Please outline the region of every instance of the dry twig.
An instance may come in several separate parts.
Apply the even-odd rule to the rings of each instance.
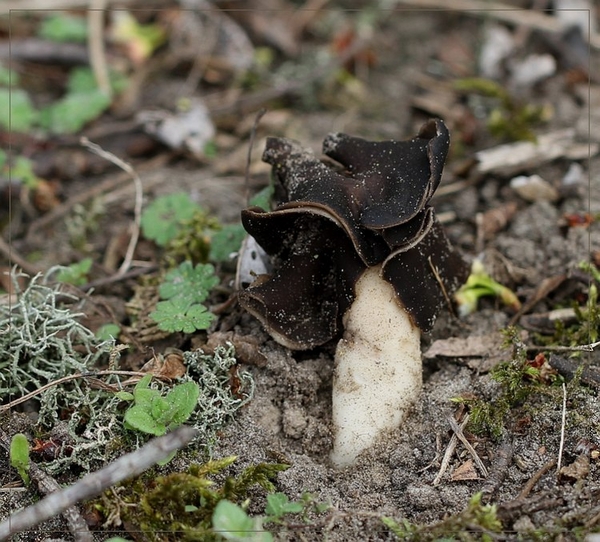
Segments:
[[[98,376],[110,375],[139,376],[141,377],[146,376],[146,372],[112,370],[105,370],[86,373],[78,373],[60,378],[49,383],[9,403],[0,406],[0,413],[9,410],[15,406],[24,402],[54,386],[59,385],[74,379],[83,378],[94,378]]]
[[[104,150],[98,145],[91,142],[84,136],[81,140],[81,144],[86,147],[94,153],[102,157],[116,165],[132,176],[134,182],[135,190],[134,224],[130,240],[124,260],[116,275],[121,276],[129,270],[137,244],[139,237],[141,220],[143,197],[143,186],[140,177],[130,164],[122,160],[111,153]]]
[[[462,443],[473,458],[474,462],[479,468],[484,477],[487,478],[489,472],[473,447],[466,438],[463,433],[463,425],[459,426],[454,418],[451,415],[448,419],[451,427],[454,433]]]
[[[563,394],[562,416],[561,423],[561,432],[559,449],[558,453],[557,466],[556,470],[557,474],[559,473],[561,466],[564,447],[565,435],[566,420],[567,400],[567,395],[566,384],[563,382],[562,386]]]
[[[470,15],[494,19],[501,22],[511,24],[518,27],[522,26],[555,34],[565,29],[559,20],[543,12],[527,9],[521,9],[505,3],[485,0],[396,0],[397,5],[406,5],[408,9],[423,10],[458,11]],[[600,49],[600,34],[592,34],[589,39],[590,46],[597,50]]]
[[[433,482],[434,486],[440,485],[439,484],[449,465],[452,456],[456,448],[458,441],[457,433],[453,433],[448,445],[441,464],[440,469]],[[462,422],[458,427],[462,430],[467,424],[469,419],[469,415],[467,414]]]
[[[90,59],[90,64],[97,84],[99,89],[108,96],[112,96],[112,91],[110,83],[108,67],[106,59],[103,36],[104,28],[104,15],[107,4],[107,0],[90,0],[89,10],[87,14],[88,28],[88,47]]]
[[[77,503],[91,498],[99,494],[106,489],[124,480],[138,475],[158,462],[166,458],[173,452],[187,445],[199,433],[193,427],[183,426],[166,435],[153,439],[144,446],[133,452],[125,455],[98,471],[89,474],[71,486],[52,493],[41,501],[21,511],[14,514],[0,524],[0,541],[6,540],[11,535],[35,526],[51,518]]]

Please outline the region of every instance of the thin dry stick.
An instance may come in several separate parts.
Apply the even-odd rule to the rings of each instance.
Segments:
[[[80,143],[99,156],[113,163],[131,175],[134,181],[135,191],[134,226],[124,260],[122,264],[117,272],[116,276],[120,276],[126,273],[130,268],[139,237],[140,232],[141,218],[143,199],[143,186],[139,176],[130,164],[122,160],[111,153],[104,150],[98,145],[89,141],[87,138],[83,137]]]
[[[22,256],[8,243],[0,236],[0,253],[6,257],[11,267],[15,265],[23,269],[27,273],[33,276],[42,271],[42,269],[35,265],[30,263]]]
[[[125,455],[98,471],[89,474],[71,486],[59,491],[52,493],[41,501],[11,516],[5,521],[0,524],[0,541],[5,540],[12,535],[37,525],[53,517],[78,502],[89,499],[99,494],[106,489],[124,480],[138,475],[158,462],[166,458],[173,452],[187,445],[199,432],[190,426],[183,426],[164,436],[154,439],[136,451]]]
[[[488,476],[488,471],[480,458],[475,450],[466,438],[463,433],[463,429],[457,424],[455,419],[451,415],[448,419],[451,427],[455,434],[469,452],[473,458],[473,459],[483,475],[486,479]]]
[[[248,203],[249,197],[249,180],[252,150],[256,135],[257,128],[259,123],[262,118],[267,112],[267,108],[262,108],[257,114],[254,121],[251,131],[250,135],[250,139],[248,148],[246,165],[245,172],[245,178],[244,182],[245,188],[245,195],[246,203]]]
[[[441,464],[440,469],[433,482],[434,487],[435,486],[439,485],[440,482],[447,469],[451,459],[452,455],[455,451],[458,440],[456,433],[453,433],[448,445]],[[461,430],[465,428],[470,416],[467,414],[464,419],[460,426]]]
[[[545,474],[551,470],[556,464],[556,460],[552,459],[543,465],[530,479],[525,485],[517,497],[516,497],[515,501],[525,500],[526,498],[541,478]]]
[[[541,351],[539,350],[548,351],[568,352],[575,351],[584,351],[589,352],[593,351],[596,347],[600,346],[600,341],[592,343],[583,345],[567,346],[551,346],[553,345],[545,346],[525,346],[526,351]]]
[[[68,525],[70,531],[76,542],[93,542],[93,537],[89,530],[86,522],[79,511],[76,506],[70,506],[64,510],[62,514]],[[35,464],[31,463],[29,467],[29,474],[32,480],[37,486],[40,493],[44,495],[60,490],[60,486],[54,479]],[[0,429],[0,445],[5,449],[7,453],[10,451],[11,439],[9,435]]]
[[[396,0],[396,5],[403,5],[416,10],[423,10],[458,11],[470,15],[489,18],[517,26],[523,26],[552,33],[559,33],[565,29],[559,20],[542,12],[526,9],[521,9],[505,3],[486,0]],[[600,34],[594,34],[589,37],[589,44],[595,49],[600,49]]]
[[[563,392],[562,418],[561,423],[561,433],[559,449],[557,463],[556,473],[558,474],[561,467],[563,451],[564,447],[565,435],[566,420],[567,400],[567,395],[566,384],[563,382],[562,386]]]
[[[20,404],[45,391],[50,388],[78,378],[94,378],[98,376],[111,375],[136,376],[145,377],[148,373],[143,372],[112,370],[103,370],[105,371],[100,371],[85,373],[79,373],[63,377],[47,384],[9,403],[0,406],[0,413],[8,410],[19,404]]]
[[[110,83],[109,74],[104,45],[103,35],[104,15],[107,3],[107,0],[90,0],[90,4],[87,16],[88,26],[88,47],[91,67],[99,89],[109,97],[113,94]]]
[[[38,231],[43,230],[55,221],[67,214],[75,205],[82,204],[89,200],[99,196],[116,188],[121,186],[130,176],[128,172],[124,172],[110,177],[97,184],[95,184],[86,191],[73,196],[30,224],[26,237],[26,241],[30,241]],[[153,171],[163,166],[170,158],[171,154],[161,154],[138,166],[139,171]]]

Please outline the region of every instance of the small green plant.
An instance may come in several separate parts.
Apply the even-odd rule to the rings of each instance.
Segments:
[[[173,389],[163,396],[159,390],[150,388],[152,375],[146,375],[137,384],[132,394],[125,392],[118,392],[119,399],[135,402],[126,412],[124,419],[126,427],[153,435],[160,436],[186,422],[197,405],[200,392],[199,386],[195,382],[189,381],[176,385]]]
[[[416,525],[405,520],[397,521],[389,517],[382,517],[382,523],[401,540],[438,541],[442,540],[468,542],[474,541],[491,542],[497,538],[497,533],[502,532],[502,524],[497,515],[496,505],[482,505],[482,493],[476,493],[470,499],[464,511],[431,525]]]
[[[193,464],[184,471],[155,478],[141,477],[127,484],[119,494],[127,506],[120,508],[123,518],[140,528],[149,539],[155,541],[216,541],[225,539],[234,540],[271,540],[256,538],[226,538],[238,535],[249,534],[253,527],[261,527],[260,522],[248,517],[245,508],[248,503],[249,489],[259,486],[269,493],[276,491],[273,482],[278,473],[288,469],[289,465],[262,463],[251,465],[235,476],[223,477],[223,472],[237,460],[232,456],[200,464]],[[100,505],[106,515],[113,513],[112,508],[119,505],[114,502],[115,494],[107,491]],[[210,478],[217,474],[222,481],[218,484]]]
[[[30,465],[29,448],[29,444],[26,436],[20,433],[13,435],[10,447],[10,454],[9,452],[11,466],[17,470],[25,485],[29,485],[30,481],[29,475],[28,473]]]
[[[62,282],[75,285],[76,286],[80,286],[88,282],[88,274],[92,266],[93,260],[90,258],[85,258],[80,261],[72,264],[62,269],[58,272],[56,277],[59,282]]]
[[[271,533],[263,529],[263,518],[259,516],[257,517],[250,517],[242,506],[230,502],[226,500],[221,500],[215,508],[212,519],[213,529],[219,536],[226,540],[237,542],[270,542],[274,539]]]
[[[20,182],[27,187],[31,189],[35,189],[40,181],[39,177],[33,172],[33,163],[29,159],[22,156],[16,156],[13,160],[9,160],[6,152],[0,149],[0,176],[10,179],[14,182]]]
[[[79,17],[65,13],[57,13],[49,15],[42,23],[39,30],[39,36],[46,39],[57,42],[77,42],[84,43],[87,38],[87,20],[83,17]]]
[[[191,262],[185,261],[176,268],[168,272],[163,283],[159,287],[159,292],[163,301],[158,302],[155,310],[149,315],[158,325],[159,329],[169,332],[178,332],[191,333],[197,330],[208,328],[215,316],[202,304],[208,296],[212,288],[218,284],[219,280],[215,275],[213,266],[209,264],[199,264],[194,267]]]
[[[516,311],[521,307],[520,302],[515,294],[508,288],[492,279],[483,266],[480,260],[475,259],[472,265],[472,269],[467,281],[454,295],[460,316],[465,316],[476,311],[479,299],[486,296],[494,296],[498,298],[506,305]]]
[[[164,247],[178,235],[183,228],[182,223],[187,220],[190,220],[196,213],[204,212],[202,208],[191,199],[187,193],[173,193],[156,199],[149,205],[145,209],[142,214],[141,221],[142,232],[146,238],[152,240],[157,244]]]
[[[499,138],[514,141],[522,140],[535,141],[536,137],[532,127],[550,119],[553,110],[548,106],[537,106],[529,103],[521,104],[504,88],[498,83],[492,80],[483,78],[466,78],[457,81],[454,85],[456,89],[469,95],[478,95],[493,101],[489,109],[487,127],[491,134]]]

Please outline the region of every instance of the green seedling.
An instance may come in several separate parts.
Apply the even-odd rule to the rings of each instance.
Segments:
[[[213,515],[212,522],[214,531],[221,537],[226,540],[237,542],[270,542],[274,539],[271,533],[262,529],[262,517],[250,517],[247,513],[240,505],[232,503],[226,500],[221,500],[215,508]]]
[[[87,39],[87,20],[83,17],[79,17],[65,13],[50,14],[42,23],[38,33],[41,38],[57,42],[74,42],[85,43]]]
[[[458,80],[455,84],[456,89],[467,94],[473,94],[494,100],[496,104],[491,107],[488,115],[487,126],[491,134],[502,139],[514,141],[522,140],[535,141],[536,137],[532,127],[537,124],[548,120],[552,114],[552,109],[547,106],[538,106],[531,104],[521,104],[508,91],[495,81],[488,79],[475,77]]]
[[[102,326],[96,331],[95,335],[99,340],[104,341],[110,341],[118,337],[120,333],[121,329],[119,325],[111,323],[109,323]]]
[[[153,375],[146,375],[137,384],[132,394],[120,393],[119,398],[126,400],[133,400],[134,404],[126,411],[124,419],[126,427],[153,435],[160,436],[186,422],[197,405],[200,392],[199,386],[194,382],[189,381],[175,386],[170,392],[163,396],[160,391],[149,387]]]
[[[185,261],[176,268],[168,272],[163,283],[159,287],[159,293],[164,301],[160,301],[150,316],[158,325],[159,329],[169,332],[179,332],[190,333],[202,329],[207,329],[215,318],[202,303],[207,297],[212,289],[219,283],[219,279],[215,275],[213,266],[209,264],[199,264],[194,267],[191,262]]]
[[[492,279],[483,266],[480,260],[474,259],[472,266],[471,273],[466,282],[454,295],[460,316],[465,316],[476,311],[479,299],[486,296],[495,296],[514,311],[520,310],[521,304],[515,293],[505,286]]]
[[[113,24],[112,37],[114,41],[126,45],[129,51],[131,57],[135,62],[140,62],[150,57],[156,48],[163,44],[166,39],[166,34],[163,28],[155,24],[141,25],[128,11],[115,11],[113,14]]]
[[[142,212],[141,225],[143,235],[157,244],[164,247],[171,241],[176,238],[182,229],[182,223],[187,220],[191,220],[194,215],[199,212],[203,212],[202,208],[197,204],[185,193],[174,193],[156,199]]]
[[[60,270],[57,274],[57,281],[72,284],[76,286],[80,286],[88,282],[88,274],[91,268],[93,261],[91,258],[85,258],[79,262],[74,263]]]
[[[0,150],[0,176],[21,183],[28,188],[35,189],[38,185],[40,181],[39,177],[33,172],[33,163],[27,158],[20,156],[14,157],[14,160],[9,160],[8,156],[5,151]]]
[[[25,485],[29,485],[30,481],[29,475],[28,473],[30,465],[29,448],[29,444],[25,435],[18,433],[13,436],[10,447],[10,454],[9,452],[11,466],[17,470]]]
[[[470,499],[464,511],[446,518],[436,523],[428,525],[421,525],[413,524],[404,519],[399,522],[389,517],[382,517],[382,523],[401,540],[431,540],[466,541],[479,540],[490,542],[497,538],[496,533],[501,533],[503,526],[497,515],[497,509],[495,505],[482,505],[482,493],[476,493]]]

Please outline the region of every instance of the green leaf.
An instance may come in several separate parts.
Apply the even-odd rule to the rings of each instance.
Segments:
[[[134,396],[132,393],[124,391],[119,391],[115,393],[115,396],[121,400],[129,401],[133,401],[134,400]]]
[[[35,174],[33,170],[33,165],[30,159],[22,156],[18,156],[14,159],[14,163],[10,169],[10,175],[13,180],[18,180],[31,189],[35,189],[37,187],[40,180]]]
[[[184,261],[176,268],[167,273],[164,281],[159,287],[159,292],[162,299],[171,299],[177,297],[186,299],[191,303],[200,303],[206,299],[211,289],[219,283],[219,279],[215,275],[214,267],[210,264],[199,264],[194,267],[190,261]]]
[[[14,89],[0,88],[0,127],[11,130],[15,132],[27,132],[36,122],[38,118],[38,113],[35,109],[27,93],[21,89]]]
[[[213,525],[213,530],[227,540],[236,541],[252,541],[269,542],[273,539],[271,533],[260,530],[260,523],[256,520],[248,516],[246,512],[238,505],[226,500],[221,500],[214,509],[212,521]]]
[[[76,286],[80,286],[84,284],[88,281],[87,276],[91,268],[93,262],[92,258],[85,258],[78,262],[74,263],[60,270],[60,271],[57,275],[57,280],[61,282],[72,284]]]
[[[10,451],[9,453],[11,466],[16,469],[26,485],[29,485],[29,477],[28,472],[30,464],[29,451],[29,444],[27,438],[24,434],[18,433],[11,438]]]
[[[249,206],[256,206],[260,207],[264,210],[269,210],[273,196],[274,192],[274,183],[270,183],[270,184],[261,190],[254,196],[249,200]]]
[[[112,323],[108,323],[101,326],[95,333],[96,337],[102,341],[109,341],[118,338],[121,330],[120,326]]]
[[[126,412],[124,418],[125,423],[130,427],[139,431],[157,436],[161,436],[165,434],[167,430],[166,426],[156,421],[146,409],[146,407],[136,404],[129,408]]]
[[[233,224],[225,226],[220,230],[215,233],[212,237],[210,246],[209,259],[217,263],[230,261],[232,253],[239,251],[243,240],[246,235],[246,231],[241,224]]]
[[[84,43],[87,39],[87,24],[86,19],[82,17],[78,17],[64,13],[60,13],[49,17],[42,22],[39,32],[39,36],[46,39],[57,42],[77,42]]]
[[[206,307],[200,304],[190,304],[188,300],[178,297],[169,300],[159,302],[156,307],[156,310],[149,315],[158,325],[159,329],[169,332],[176,332],[181,331],[185,333],[192,333],[197,330],[208,328],[215,317],[214,315],[209,312]]]
[[[182,221],[189,220],[193,217],[195,213],[203,209],[190,199],[189,195],[185,193],[175,193],[158,198],[148,206],[142,215],[141,222],[142,232],[146,238],[154,241],[160,246],[164,246],[176,237],[180,231]]]
[[[284,515],[290,513],[301,513],[304,509],[304,505],[299,502],[290,502],[286,494],[278,492],[279,493],[267,494],[267,505],[265,511],[268,516],[272,516],[275,518],[280,518]]]
[[[7,86],[19,85],[20,79],[18,73],[5,67],[5,66],[0,65],[0,85]]]
[[[64,98],[45,108],[41,112],[41,122],[43,127],[56,134],[72,134],[77,132],[83,128],[86,124],[100,116],[111,104],[111,97],[98,89],[87,92],[77,92],[67,94]]]
[[[198,403],[198,399],[200,394],[200,389],[197,383],[190,381],[175,386],[166,396],[166,401],[176,407],[170,420],[166,421],[170,430],[181,425],[188,420]]]

